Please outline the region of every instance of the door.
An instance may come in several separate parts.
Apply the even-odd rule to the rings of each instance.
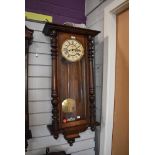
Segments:
[[[112,147],[112,155],[129,155],[129,10],[125,10],[117,15],[116,18],[116,25],[117,29],[116,34],[116,66],[115,85],[115,95],[114,116],[113,132]]]

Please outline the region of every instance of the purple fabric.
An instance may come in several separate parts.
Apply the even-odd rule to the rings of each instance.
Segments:
[[[65,22],[83,23],[87,22],[86,21],[85,12],[85,0],[26,0],[25,3],[25,10],[27,11],[44,14],[49,15],[51,15],[53,18],[53,22],[56,23],[62,24]]]

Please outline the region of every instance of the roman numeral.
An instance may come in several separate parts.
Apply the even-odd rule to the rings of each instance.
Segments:
[[[68,51],[68,49],[67,48],[63,48],[64,51]]]
[[[70,46],[71,43],[68,41],[67,42]]]
[[[80,45],[76,48],[78,49],[80,46]]]

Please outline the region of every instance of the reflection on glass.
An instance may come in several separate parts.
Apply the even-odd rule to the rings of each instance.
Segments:
[[[76,101],[74,99],[69,98],[65,99],[62,103],[62,111],[64,114],[63,122],[66,123],[67,122],[76,120]]]

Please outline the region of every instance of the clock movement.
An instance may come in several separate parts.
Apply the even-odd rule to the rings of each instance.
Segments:
[[[50,37],[51,41],[52,68],[52,80],[51,101],[53,109],[52,110],[52,124],[47,127],[56,140],[61,132],[70,145],[74,144],[75,138],[80,137],[78,133],[85,131],[89,126],[93,132],[96,126],[100,123],[96,122],[95,109],[95,98],[94,75],[94,37],[100,32],[98,31],[80,28],[63,25],[54,24],[46,23],[42,33]]]

